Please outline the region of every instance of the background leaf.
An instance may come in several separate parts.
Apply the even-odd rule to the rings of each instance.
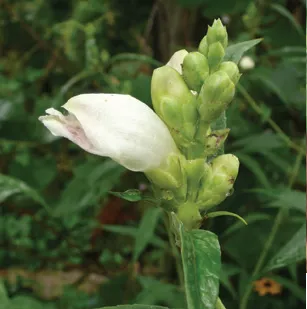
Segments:
[[[226,50],[226,53],[224,59],[226,61],[232,61],[238,64],[240,60],[244,53],[253,47],[258,44],[263,40],[261,39],[253,39],[255,40],[251,40],[243,42],[228,46]]]
[[[20,180],[1,174],[0,175],[0,202],[4,201],[8,198],[17,194],[23,194],[28,197],[39,203],[41,205],[48,209],[48,206],[44,200],[38,192],[27,185],[27,184]]]
[[[135,242],[135,245],[133,255],[133,262],[137,261],[140,255],[146,247],[153,236],[154,235],[154,231],[158,222],[158,220],[162,213],[162,210],[159,208],[154,208],[152,207],[147,209],[141,220]]]
[[[265,271],[270,271],[274,269],[280,268],[290,264],[292,265],[305,259],[306,257],[306,225],[304,224],[290,240],[278,251],[274,257],[270,260],[265,268]]]

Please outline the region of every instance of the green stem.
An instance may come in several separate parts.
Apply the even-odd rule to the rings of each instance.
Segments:
[[[278,212],[272,228],[268,238],[266,242],[260,255],[254,270],[252,274],[252,279],[255,279],[263,267],[266,258],[271,247],[273,243],[284,218],[288,212],[288,208],[281,208]],[[298,174],[301,163],[304,156],[304,152],[300,151],[298,155],[297,155],[292,174],[289,180],[288,186],[290,189],[293,185]],[[252,291],[252,284],[249,284],[245,291],[241,301],[240,309],[247,309],[248,301]]]
[[[184,277],[182,264],[181,259],[177,246],[176,247],[174,236],[171,229],[171,219],[169,213],[167,218],[166,216],[165,219],[165,224],[167,231],[169,240],[171,247],[172,253],[175,260],[176,266],[176,268],[180,284],[180,288],[184,286]]]
[[[218,298],[216,306],[216,309],[226,309],[226,308],[223,304],[220,298]]]
[[[273,119],[269,117],[267,120],[268,123],[273,129],[284,141],[289,147],[297,151],[298,153],[305,152],[305,150],[301,147],[292,141],[290,137],[281,129]],[[262,110],[257,103],[250,95],[245,89],[242,85],[238,84],[237,87],[238,90],[255,112],[262,116],[263,116],[263,112]]]

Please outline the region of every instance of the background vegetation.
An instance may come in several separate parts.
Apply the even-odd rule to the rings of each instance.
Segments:
[[[125,303],[157,304],[177,308],[184,308],[184,296],[176,271],[174,255],[170,250],[162,212],[154,212],[147,204],[122,201],[107,192],[133,188],[148,190],[148,183],[142,175],[130,172],[108,159],[88,154],[66,140],[53,138],[37,119],[50,106],[58,108],[71,96],[86,92],[128,93],[150,105],[150,83],[152,70],[168,60],[172,53],[180,48],[195,49],[214,18],[220,17],[227,26],[231,43],[262,37],[263,42],[247,53],[255,61],[255,68],[244,71],[236,97],[228,111],[228,127],[232,128],[225,150],[240,157],[241,167],[234,194],[218,208],[236,212],[249,222],[247,228],[233,218],[225,217],[207,220],[203,227],[218,233],[222,249],[223,271],[221,279],[221,297],[227,308],[274,308],[304,308],[305,260],[305,58],[305,1],[293,0],[228,1],[224,0],[168,0],[162,1],[126,0],[67,0],[0,0],[0,253],[0,308],[47,309],[86,309]]]

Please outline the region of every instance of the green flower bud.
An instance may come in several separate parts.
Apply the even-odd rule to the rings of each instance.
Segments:
[[[234,84],[236,84],[239,80],[241,75],[239,72],[238,66],[233,62],[231,61],[225,61],[227,62],[222,62],[219,67],[219,71],[223,71],[227,74]]]
[[[239,167],[239,160],[234,155],[230,154],[226,154],[218,157],[212,161],[211,172],[207,174],[202,182],[200,192],[199,190],[198,199],[199,209],[203,210],[207,210],[214,206],[220,204],[229,194],[232,188],[237,176]]]
[[[197,205],[193,203],[190,202],[186,202],[178,207],[178,210],[177,215],[179,219],[187,230],[197,229],[200,227],[202,219],[200,212]]]
[[[226,129],[217,130],[212,132],[208,135],[206,139],[205,150],[205,155],[206,157],[211,156],[213,156],[224,143],[228,136],[230,129],[226,128]]]
[[[215,44],[213,43],[219,42],[222,44],[223,48],[226,48],[228,43],[228,36],[226,28],[222,23],[220,19],[216,19],[218,20],[215,20],[211,28],[210,25],[207,32],[207,41],[208,45]]]
[[[219,42],[217,42],[210,45],[209,44],[208,57],[208,63],[210,68],[210,72],[214,72],[218,67],[222,61],[225,55],[225,50],[221,43]]]
[[[190,52],[184,59],[182,68],[183,72],[183,77],[190,89],[199,92],[206,78],[208,77],[209,73],[209,69],[208,62],[205,56],[202,54],[198,52]]]
[[[153,74],[151,88],[152,99],[154,108],[156,112],[169,128],[176,142],[180,145],[188,144],[195,134],[195,124],[198,117],[196,105],[196,98],[188,88],[181,75],[176,70],[169,66],[163,66],[163,67],[156,69]]]
[[[203,54],[203,55],[207,57],[209,49],[209,46],[207,40],[207,36],[205,36],[201,41],[198,48],[199,52]]]
[[[218,71],[208,77],[201,90],[197,100],[198,110],[202,121],[206,123],[210,123],[219,117],[219,116],[226,108],[233,98],[235,93],[235,86],[226,73],[222,71]]]

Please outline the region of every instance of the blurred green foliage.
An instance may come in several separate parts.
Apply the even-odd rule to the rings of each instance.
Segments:
[[[262,37],[263,41],[247,53],[255,63],[255,68],[244,71],[236,98],[228,110],[227,118],[230,136],[225,150],[239,156],[241,167],[233,196],[220,205],[219,209],[238,213],[250,223],[247,227],[229,216],[206,220],[203,227],[220,235],[223,267],[221,297],[227,308],[243,308],[247,298],[249,308],[301,308],[304,302],[305,242],[305,96],[305,73],[306,54],[304,29],[306,2],[297,0],[259,0],[255,1],[191,0],[142,1],[96,0],[84,1],[0,0],[0,200],[1,204],[0,231],[0,274],[3,282],[0,286],[0,308],[43,308],[57,309],[94,308],[125,303],[140,303],[185,308],[184,297],[176,272],[173,254],[169,247],[162,213],[152,210],[149,203],[128,204],[108,194],[109,191],[124,191],[131,188],[147,190],[148,184],[142,175],[129,173],[111,160],[87,154],[68,141],[51,136],[37,120],[47,107],[59,107],[71,96],[85,92],[128,93],[150,105],[150,83],[152,70],[168,59],[175,50],[182,48],[194,50],[214,18],[220,17],[227,26],[231,44]],[[81,270],[82,277],[67,286],[55,297],[48,297],[34,285],[42,285],[41,281],[20,274],[12,281],[16,268],[32,272]],[[259,292],[253,290],[252,281],[269,276],[282,285],[281,294],[260,296]],[[78,288],[92,273],[96,273],[106,278],[106,282],[98,285],[93,293],[86,293]]]

